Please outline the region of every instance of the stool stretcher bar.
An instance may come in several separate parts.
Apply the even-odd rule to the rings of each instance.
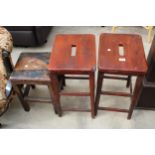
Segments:
[[[105,110],[109,111],[122,112],[127,112],[128,114],[129,110],[127,109],[122,109],[109,107],[98,107],[98,110]]]
[[[90,93],[86,92],[72,92],[74,93],[66,92],[61,92],[58,94],[65,96],[90,96]]]
[[[121,92],[117,92],[107,91],[101,91],[101,94],[108,95],[120,96],[127,97],[132,97],[132,95],[128,93]]]

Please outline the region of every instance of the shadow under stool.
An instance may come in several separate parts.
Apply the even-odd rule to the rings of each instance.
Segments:
[[[94,99],[95,79],[96,57],[95,36],[93,35],[87,35],[83,34],[75,35],[69,35],[65,34],[67,35],[57,35],[55,38],[54,46],[52,51],[48,68],[49,69],[53,91],[54,96],[53,97],[58,112],[60,117],[62,115],[62,111],[74,111],[91,112],[91,115],[93,119],[95,116],[95,106]],[[59,85],[58,76],[62,76],[60,75],[64,75],[65,79],[69,79],[71,80],[76,79],[85,80],[89,80],[89,84],[90,90],[89,92],[69,92],[61,91],[58,87]],[[67,96],[90,96],[90,109],[78,108],[61,108],[60,99],[61,94],[62,95]]]
[[[49,61],[50,53],[44,52],[40,53],[34,52],[36,53],[21,53],[21,54],[17,62],[14,70],[10,78],[12,85],[21,103],[25,110],[25,111],[29,111],[30,109],[28,102],[49,103],[53,104],[52,100],[53,96],[53,92],[51,87],[51,83],[47,67]],[[44,85],[48,87],[50,94],[50,98],[41,97],[37,96],[35,97],[31,97],[30,98],[29,93],[31,89],[35,89],[35,85]],[[55,109],[55,107],[54,106],[55,113],[57,113]]]
[[[96,105],[96,115],[98,110],[106,110],[120,112],[127,112],[128,114],[127,118],[130,119],[132,115],[135,106],[141,90],[142,81],[145,74],[147,70],[147,65],[145,57],[143,45],[141,37],[139,35],[121,34],[110,34],[106,33],[100,35],[99,52],[98,72],[97,89],[95,105]],[[117,96],[130,97],[131,99],[131,103],[129,107],[129,109],[122,109],[111,107],[100,107],[99,104],[100,99],[100,95],[112,95]],[[128,80],[127,81],[127,86],[130,86],[130,93],[121,92],[107,91],[102,90],[103,79]],[[134,90],[132,93],[132,85],[131,80],[129,80],[132,76],[137,76],[137,78]],[[124,76],[126,77],[122,77],[122,75]]]

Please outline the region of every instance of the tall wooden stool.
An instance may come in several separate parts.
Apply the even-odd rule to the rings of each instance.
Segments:
[[[29,112],[30,108],[28,104],[28,102],[36,102],[41,103],[39,102],[48,103],[52,103],[53,94],[52,93],[50,77],[49,76],[47,66],[49,61],[50,53],[38,53],[34,52],[36,53],[22,53],[19,58],[17,62],[14,70],[10,78],[12,84],[14,89],[18,96],[25,110]],[[31,97],[29,96],[29,92],[31,88],[35,88],[35,85],[44,85],[48,87],[50,93],[50,97],[48,100],[48,98],[36,96],[37,97]]]
[[[51,80],[54,96],[54,101],[58,112],[60,117],[62,114],[62,110],[65,111],[84,111],[91,112],[92,119],[93,117],[94,119],[95,108],[94,99],[95,79],[96,56],[95,41],[95,36],[93,35],[87,35],[83,34],[79,35],[69,35],[65,34],[67,35],[58,35],[56,36],[53,48],[51,55],[49,64],[48,68],[50,72],[51,76]],[[65,80],[66,79],[79,79],[84,80],[89,79],[90,92],[74,92],[66,93],[68,92],[59,91],[58,84],[58,78],[57,80],[58,75],[64,75],[65,75]],[[90,96],[91,102],[91,108],[89,109],[77,109],[73,108],[67,109],[62,109],[60,103],[60,95],[77,96]],[[64,74],[70,74],[67,76]],[[85,74],[85,77],[81,76]]]
[[[139,35],[119,34],[101,34],[100,38],[99,51],[99,67],[97,87],[96,102],[96,115],[97,113],[97,109],[100,110],[107,110],[121,112],[126,112],[128,113],[128,117],[126,118],[130,119],[140,93],[143,77],[147,70],[147,65],[144,53],[144,50],[142,40],[140,36]],[[137,76],[137,78],[135,86],[133,93],[132,92],[132,85],[130,80],[130,93],[119,92],[107,91],[103,91],[102,88],[102,83],[104,78],[110,79],[123,80],[127,80],[127,78],[121,77],[117,75],[124,75],[129,77],[132,76]],[[110,107],[100,107],[99,104],[100,96],[101,94],[108,95],[122,96],[127,97],[131,97],[131,103],[129,109],[121,109]],[[110,74],[115,74],[115,76],[111,76]]]

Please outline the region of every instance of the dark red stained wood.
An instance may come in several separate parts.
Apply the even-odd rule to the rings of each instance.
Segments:
[[[146,73],[147,69],[147,65],[144,53],[144,50],[142,40],[140,36],[139,35],[123,34],[108,34],[104,33],[106,34],[101,34],[100,38],[99,55],[99,70],[108,73],[114,73],[125,74],[130,75],[128,74],[137,75],[142,75]],[[119,58],[122,58],[122,56],[119,56],[118,48],[119,44],[123,45],[125,52],[124,58],[127,60],[124,62],[119,61]],[[109,49],[111,49],[111,51],[106,51]]]
[[[74,34],[68,35],[70,34],[67,34],[63,35],[56,35],[55,40],[49,63],[48,70],[50,71],[52,88],[53,88],[53,97],[56,109],[60,117],[62,114],[62,110],[60,100],[60,95],[77,96],[90,96],[91,106],[91,110],[81,109],[73,109],[71,108],[67,110],[76,111],[87,111],[91,112],[91,115],[93,119],[95,116],[95,109],[94,96],[95,78],[94,74],[96,66],[96,55],[95,36],[90,34]],[[87,75],[87,77],[77,76],[79,77],[71,76],[71,75],[67,78],[72,79],[83,79],[81,80],[89,79],[89,82],[90,92],[80,93],[81,92],[71,93],[60,92],[58,85],[59,85],[57,77],[60,74],[78,74],[83,75],[83,74]],[[76,47],[76,55],[74,56],[71,55],[71,50],[73,46]]]
[[[49,64],[48,68],[51,72],[55,72],[64,73],[62,72],[69,73],[86,73],[92,71],[94,71],[96,66],[96,53],[95,40],[95,36],[90,34],[81,34],[69,35],[65,34],[67,35],[57,35],[55,38],[55,40],[53,48],[51,55]],[[72,45],[76,46],[77,48],[77,52],[76,56],[71,56],[71,49]]]
[[[99,55],[99,68],[97,86],[96,105],[95,116],[97,113],[97,109],[101,110],[105,110],[121,112],[128,112],[128,117],[126,118],[130,119],[131,117],[138,98],[141,90],[141,85],[143,78],[143,77],[147,70],[147,65],[144,53],[144,50],[142,40],[140,36],[139,35],[119,34],[103,34],[100,36]],[[128,94],[120,92],[115,92],[103,91],[102,88],[103,78],[116,79],[123,79],[119,77],[113,77],[103,75],[108,73],[109,74],[128,75],[126,88],[130,86],[130,94]],[[124,109],[119,109],[111,107],[99,107],[99,102],[101,93],[102,94],[111,95],[122,96],[126,96],[131,97],[131,103],[129,109],[130,110]],[[131,76],[133,75],[137,75],[137,78],[133,94],[132,93],[132,85]],[[119,47],[120,45],[124,47],[124,56],[120,56],[119,51]],[[119,61],[119,57],[125,59],[125,61]]]
[[[109,111],[122,112],[127,112],[128,114],[129,110],[127,109],[122,109],[110,107],[98,107],[99,110],[105,110]]]

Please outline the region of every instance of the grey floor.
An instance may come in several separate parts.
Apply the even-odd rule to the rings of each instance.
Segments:
[[[30,103],[31,108],[30,112],[25,112],[19,103],[18,98],[17,100],[16,96],[8,111],[0,118],[0,122],[3,124],[3,128],[19,128],[17,129],[28,128],[30,129],[35,128],[155,128],[155,111],[139,110],[134,110],[133,115],[131,120],[127,120],[127,113],[122,113],[103,111],[98,111],[98,116],[94,119],[92,119],[90,113],[86,112],[64,112],[61,118],[54,114],[53,108],[51,104]],[[14,48],[12,54],[14,64],[21,52],[50,52],[52,48],[54,38],[56,34],[64,34],[91,33],[96,35],[96,45],[98,45],[99,35],[104,32],[107,33],[111,32],[111,27],[54,27],[51,32],[48,38],[48,42],[41,47],[27,48],[22,48],[18,47]],[[119,27],[115,33],[126,33],[139,34],[142,36],[146,57],[147,57],[149,51],[150,45],[147,41],[147,34],[146,30],[142,27]],[[69,107],[84,107],[89,108],[89,103],[90,101],[88,97],[62,97],[61,100],[62,106]],[[128,108],[130,101],[129,99],[121,97],[102,96],[100,103],[102,105],[110,105],[118,107],[126,107]],[[74,81],[67,81],[67,86],[65,89],[66,91],[75,90],[83,91],[88,90],[88,82],[82,82],[78,80]],[[130,91],[125,88],[125,82],[105,80],[104,84],[104,88],[108,90],[119,90]],[[43,86],[37,86],[36,90],[30,93],[33,96],[49,96],[48,89]],[[133,78],[133,82],[136,80]]]

